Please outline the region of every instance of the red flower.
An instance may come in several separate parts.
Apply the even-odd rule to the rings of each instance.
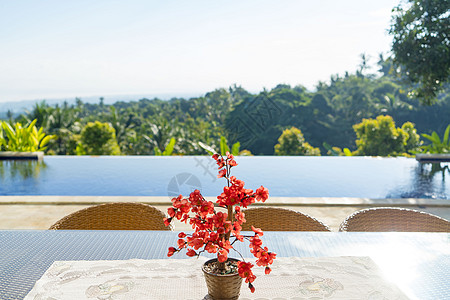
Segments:
[[[183,239],[179,239],[177,242],[178,248],[180,248],[180,249],[185,247],[186,245],[186,241]]]
[[[217,159],[216,162],[218,166],[218,169],[220,169],[224,167],[225,167],[226,163],[226,161],[221,157]]]
[[[199,238],[193,238],[195,239],[191,239],[190,243],[189,241],[189,246],[193,247],[196,250],[200,249],[204,244],[203,239]]]
[[[181,239],[186,237],[186,234],[184,232],[180,232],[178,235],[179,238]]]
[[[189,201],[190,201],[192,205],[200,206],[204,200],[203,197],[198,189],[196,189],[191,193],[189,197]]]
[[[241,206],[245,208],[250,205],[250,204],[255,203],[255,198],[252,196],[248,196],[244,198],[241,201]]]
[[[267,266],[273,263],[273,259],[275,259],[276,255],[275,253],[269,252],[267,247],[261,248],[257,248],[255,252],[253,253],[258,259],[256,262],[258,266]]]
[[[173,207],[169,207],[168,209],[168,213],[169,217],[173,218],[175,215],[175,209]]]
[[[212,243],[208,243],[205,247],[205,251],[207,251],[209,253],[216,253],[217,251],[218,246]]]
[[[176,252],[177,252],[177,249],[173,247],[169,247],[167,256],[170,257]]]
[[[172,219],[173,218],[164,218],[164,223],[166,227],[169,226]]]
[[[181,194],[177,197],[172,198],[172,200],[171,200],[173,204],[174,207],[177,208],[178,208],[177,203],[182,200],[183,196]]]
[[[256,190],[256,200],[259,201],[265,202],[268,199],[269,195],[268,189],[262,186]]]
[[[271,268],[267,266],[265,268],[265,273],[266,275],[270,274],[271,270]]]
[[[250,283],[254,281],[256,277],[252,272],[252,270],[251,270],[254,265],[249,262],[238,261],[238,270],[239,276],[246,279],[245,282],[250,282]]]
[[[223,170],[220,170],[217,176],[219,178],[221,178],[226,176],[226,171],[228,170],[224,169],[221,169]]]
[[[217,212],[212,218],[214,223],[214,226],[218,228],[223,228],[228,216],[228,214],[226,213],[221,212]]]
[[[256,292],[255,291],[255,287],[249,282],[249,285],[248,285],[251,292],[252,293]]]
[[[221,242],[220,240],[218,244],[219,246],[220,247],[228,251],[228,250],[232,248],[230,241],[228,240],[223,239]]]
[[[197,253],[192,249],[188,249],[187,253],[185,254],[188,256],[192,257],[197,255]]]
[[[251,228],[253,232],[254,230],[255,234],[256,235],[263,236],[263,231],[259,228],[255,228],[252,224]]]
[[[262,246],[262,241],[260,239],[258,235],[254,235],[256,236],[249,238],[250,242],[250,248],[252,248],[256,251],[255,249],[257,249]]]
[[[224,262],[226,261],[228,257],[228,252],[224,249],[222,249],[218,251],[218,261],[220,262]]]
[[[234,186],[235,186],[240,189],[242,189],[244,187],[245,183],[244,181],[236,179],[236,177],[235,176],[231,176],[230,179],[230,183]]]
[[[214,212],[214,203],[210,201],[203,201],[199,210],[199,212],[198,212],[201,217],[204,218],[209,214],[213,214]]]
[[[179,208],[182,213],[184,213],[184,214],[189,212],[191,208],[191,203],[186,199],[182,199],[179,204]]]

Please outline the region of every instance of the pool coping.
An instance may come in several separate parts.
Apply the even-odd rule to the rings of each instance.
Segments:
[[[4,151],[0,151],[0,160],[35,160],[42,161],[44,157],[44,152],[39,152],[41,151],[35,152],[22,152]]]
[[[255,205],[260,206],[301,206],[324,207],[344,207],[348,206],[381,207],[386,206],[395,207],[406,207],[410,206],[429,207],[450,207],[450,200],[444,199],[406,198],[373,199],[367,198],[341,197],[271,197],[264,203],[257,202]],[[31,196],[0,196],[0,205],[93,205],[111,202],[139,202],[157,206],[162,206],[171,205],[171,198],[167,196],[41,196]],[[216,197],[204,197],[208,200],[214,201]]]

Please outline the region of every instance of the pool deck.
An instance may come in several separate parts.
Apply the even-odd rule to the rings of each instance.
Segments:
[[[93,205],[111,202],[138,202],[150,204],[165,212],[171,203],[169,197],[111,196],[0,196],[0,229],[48,229],[51,225],[64,216],[83,208]],[[306,213],[320,220],[329,226],[333,231],[337,231],[341,222],[349,215],[358,210],[373,207],[402,207],[424,211],[450,220],[450,200],[440,199],[417,199],[413,198],[395,199],[342,198],[316,198],[294,197],[271,197],[264,203],[258,203],[251,206],[269,206],[282,207]],[[190,230],[190,227],[182,223],[175,223],[175,230]],[[209,200],[214,200],[214,197],[205,197]]]

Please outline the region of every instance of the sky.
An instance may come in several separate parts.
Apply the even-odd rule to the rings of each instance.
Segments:
[[[370,57],[369,63],[375,64],[380,53],[389,54],[392,39],[388,34],[392,8],[399,4],[399,0],[362,1],[358,0],[214,0],[165,1],[141,0],[38,0],[0,0],[0,102],[27,100],[118,95],[149,94],[200,95],[218,88],[226,88],[235,84],[253,93],[272,88],[279,84],[302,85],[313,91],[318,81],[328,81],[331,75],[355,71],[361,61],[360,55],[364,53]]]

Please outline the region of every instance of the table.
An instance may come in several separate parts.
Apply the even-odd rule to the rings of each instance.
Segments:
[[[280,257],[370,256],[386,275],[391,280],[412,299],[450,299],[450,233],[355,233],[325,232],[264,232],[263,242]],[[58,231],[10,230],[0,232],[0,299],[23,299],[35,283],[52,263],[59,260],[96,260],[153,259],[167,258],[167,248],[176,244],[177,233],[168,231]],[[252,257],[246,245],[239,243],[235,246],[245,257]],[[187,257],[183,254],[177,254],[177,259]]]

